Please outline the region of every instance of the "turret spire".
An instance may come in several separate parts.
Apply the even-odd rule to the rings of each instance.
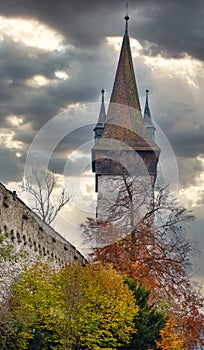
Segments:
[[[146,90],[146,98],[144,112],[144,122],[147,132],[147,133],[151,138],[154,142],[155,140],[155,129],[151,115],[150,109],[149,106],[148,96],[149,94],[149,90]]]
[[[105,106],[104,99],[104,95],[105,91],[103,88],[101,91],[101,105],[99,115],[98,121],[94,129],[95,135],[95,139],[96,139],[100,138],[102,134],[104,129],[104,125],[106,118]]]
[[[101,92],[102,96],[102,103],[104,103],[104,96],[105,90],[102,88]]]
[[[145,103],[144,116],[146,116],[150,118],[151,118],[151,114],[149,106],[148,98],[149,92],[148,88],[146,91],[146,99]]]

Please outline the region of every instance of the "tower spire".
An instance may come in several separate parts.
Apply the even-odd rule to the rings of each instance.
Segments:
[[[101,119],[101,114],[105,117],[105,112],[100,112],[98,123],[94,129],[96,142],[92,150],[92,162],[93,170],[96,174],[96,182],[101,184],[102,176],[114,175],[121,175],[124,171],[122,164],[124,158],[127,162],[126,166],[130,167],[132,172],[136,175],[140,174],[141,169],[137,161],[133,162],[131,157],[138,155],[138,159],[142,159],[153,182],[155,181],[157,172],[157,166],[160,150],[153,140],[148,134],[144,121],[141,110],[136,80],[134,70],[129,38],[128,31],[128,22],[129,18],[127,10],[125,18],[126,26],[121,49],[113,87],[109,105],[107,115],[103,121],[103,126],[100,125]],[[101,110],[103,111],[103,92]],[[147,94],[147,106],[148,104],[148,92]]]
[[[142,188],[149,186],[152,194],[157,174],[157,166],[160,150],[152,138],[148,134],[148,129],[144,122],[140,106],[139,98],[134,71],[128,32],[128,4],[126,4],[127,12],[125,17],[126,25],[114,83],[106,118],[105,116],[104,93],[102,89],[102,97],[101,108],[98,121],[94,130],[96,142],[92,150],[92,169],[95,174],[95,189],[98,193],[96,214],[101,221],[108,219],[106,213],[111,213],[110,203],[116,203],[119,191],[112,190],[113,179],[119,182],[124,180],[124,175],[129,175],[132,181],[134,176],[138,181],[135,188],[139,189],[138,196],[143,192]],[[151,118],[148,102],[148,90],[146,93],[146,104],[145,117]],[[149,129],[153,130],[154,126]]]
[[[129,39],[128,30],[128,22],[129,18],[128,11],[125,17],[126,23],[125,35],[124,35],[119,59],[113,88],[110,102],[119,104],[126,105],[135,109],[141,111],[139,99],[133,65]]]

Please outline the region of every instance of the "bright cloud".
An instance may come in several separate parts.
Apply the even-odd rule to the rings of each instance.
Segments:
[[[23,146],[21,141],[18,141],[14,140],[15,132],[11,130],[5,129],[2,128],[0,134],[0,146],[2,146],[6,148],[15,149],[23,149]]]
[[[202,72],[203,75],[204,64],[200,61],[192,58],[188,55],[185,55],[185,57],[178,59],[170,58],[170,59],[162,57],[163,56],[159,55],[154,57],[146,56],[144,59],[145,64],[153,70],[156,75],[158,71],[164,78],[175,78],[180,77],[187,81],[187,84],[191,87],[198,89],[199,88],[198,84],[196,80]]]
[[[21,42],[25,45],[31,47],[35,47],[41,49],[50,51],[57,50],[61,50],[63,45],[62,46],[63,39],[62,35],[51,29],[47,26],[41,23],[36,20],[30,19],[29,20],[21,18],[12,18],[0,17],[0,28],[1,34],[0,39],[3,40],[5,36],[9,36],[16,42]]]
[[[16,127],[20,126],[21,124],[22,126],[23,121],[23,117],[21,117],[14,115],[10,115],[6,117],[7,121],[9,122],[11,126]]]
[[[31,79],[27,79],[27,82],[26,80],[27,85],[34,87],[49,85],[50,84],[50,80],[45,77],[41,75],[35,75],[37,76],[33,76]]]
[[[68,79],[68,75],[67,72],[63,71],[55,71],[55,76],[59,79],[64,80]]]

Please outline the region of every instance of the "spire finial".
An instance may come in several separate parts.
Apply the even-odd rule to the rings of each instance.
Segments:
[[[148,103],[148,98],[149,90],[147,88],[146,93],[146,100]]]
[[[101,92],[102,96],[102,102],[104,102],[104,96],[105,90],[102,88]]]
[[[129,18],[128,13],[128,1],[126,4],[126,16],[124,18],[126,22],[125,33],[127,36],[128,34],[128,22]]]

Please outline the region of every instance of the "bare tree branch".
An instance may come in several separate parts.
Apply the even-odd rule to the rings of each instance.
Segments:
[[[23,190],[27,191],[31,195],[33,202],[31,208],[43,221],[49,224],[53,222],[57,215],[64,206],[72,200],[72,194],[68,192],[63,188],[60,194],[56,199],[57,179],[55,174],[49,171],[43,171],[39,169],[35,169],[31,168],[30,171],[30,176],[26,178],[26,182],[22,186]]]

